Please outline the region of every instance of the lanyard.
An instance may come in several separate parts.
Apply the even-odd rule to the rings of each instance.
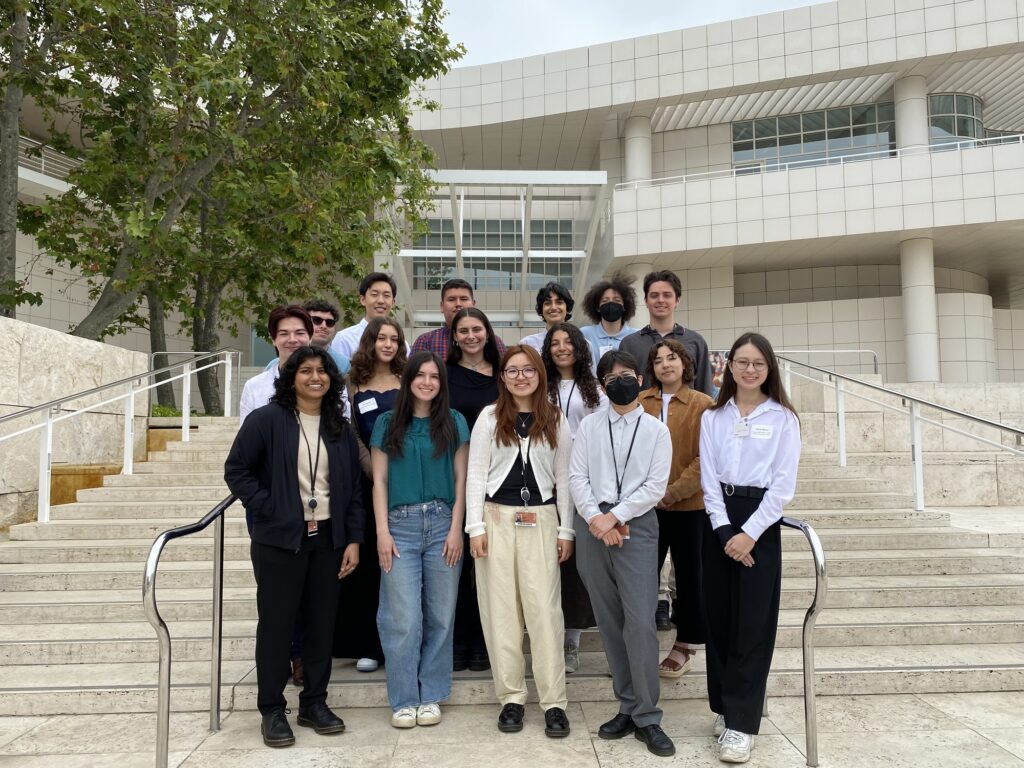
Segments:
[[[558,392],[559,409],[568,417],[568,413],[566,409],[571,406],[571,402],[576,386],[576,382],[574,379],[564,406],[562,405],[560,381],[559,383]]]
[[[528,506],[531,496],[531,494],[527,486],[526,475],[525,475],[530,456],[531,444],[530,437],[518,438],[519,444],[519,459],[521,466],[521,486],[520,495],[524,506]],[[523,456],[522,443],[525,438],[527,446],[525,461]]]
[[[608,431],[612,452],[613,466],[615,474],[617,495],[615,503],[617,504],[621,499],[621,494],[622,484],[626,475],[626,471],[636,438],[641,419],[638,417],[623,466],[621,479],[618,470],[614,441],[611,424],[611,420],[608,421]]]
[[[315,463],[313,459],[310,444],[306,435],[301,418],[297,415],[300,427],[300,431],[306,444],[308,461],[311,472],[310,489],[310,497],[307,504],[310,510],[316,509],[317,504],[315,489],[320,456],[321,443],[320,428],[318,424],[317,445]],[[320,424],[323,424],[321,419]]]

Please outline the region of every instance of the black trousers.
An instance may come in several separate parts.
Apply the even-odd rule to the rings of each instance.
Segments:
[[[287,703],[283,693],[290,674],[289,661],[293,631],[298,618],[302,631],[302,652],[305,680],[299,706],[306,707],[326,699],[331,670],[331,648],[338,597],[338,577],[343,551],[333,549],[330,521],[321,522],[319,535],[303,538],[298,552],[253,542],[250,550],[257,587],[258,620],[255,652],[258,682],[258,708],[262,714]]]
[[[486,646],[481,623],[475,577],[474,562],[471,557],[463,557],[463,565],[459,579],[454,626],[453,648],[455,653],[469,655],[486,653]],[[464,535],[464,553],[468,553],[470,544],[468,535]]]
[[[676,624],[676,642],[698,645],[705,643],[706,633],[701,591],[703,534],[708,518],[705,510],[689,511],[673,511],[656,509],[659,525],[659,553],[658,566],[660,574],[667,554],[670,550],[675,574],[676,594],[673,604]]]
[[[703,558],[703,591],[707,625],[707,673],[710,709],[725,717],[726,727],[748,734],[758,734],[767,682],[775,644],[781,592],[781,535],[779,523],[772,525],[759,538],[751,553],[755,565],[747,567],[727,556],[709,521],[705,524]],[[726,510],[736,531],[757,508],[759,501],[751,498],[726,497]]]
[[[385,662],[377,627],[381,573],[378,563],[376,528],[370,511],[364,533],[364,543],[360,545],[360,565],[340,583],[332,652],[335,658],[371,658],[381,663]],[[363,480],[363,499],[372,499],[372,483]]]

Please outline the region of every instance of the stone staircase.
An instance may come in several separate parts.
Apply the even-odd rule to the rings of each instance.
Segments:
[[[897,453],[850,453],[848,467],[838,468],[825,435],[808,435],[796,500],[787,512],[814,524],[828,556],[829,599],[815,635],[819,694],[1024,690],[1024,535],[955,528],[946,509],[913,510],[907,456]],[[106,477],[104,487],[81,491],[76,502],[52,508],[51,523],[15,525],[0,549],[0,716],[155,711],[157,641],[142,612],[141,593],[143,565],[154,537],[163,530],[197,519],[227,494],[222,478],[223,460],[236,428],[236,419],[198,419],[189,443],[174,442],[135,466],[135,475]],[[210,650],[211,536],[209,532],[169,543],[162,560],[156,595],[173,639],[172,709],[201,710],[207,706]],[[222,704],[225,708],[255,709],[254,663],[255,594],[242,509],[237,504],[227,511]],[[813,563],[802,534],[786,529],[781,622],[770,687],[771,695],[799,695],[802,690],[800,630],[814,591]],[[386,705],[383,672],[357,674],[352,662],[337,661],[330,702],[342,708]],[[596,631],[585,634],[581,670],[568,678],[570,700],[611,700],[611,687]],[[452,703],[493,703],[490,673],[456,674]],[[677,681],[662,681],[664,698],[704,697],[703,654],[697,654],[696,670]],[[937,457],[939,464],[956,465],[956,453]],[[671,633],[660,634],[664,647],[671,645]]]

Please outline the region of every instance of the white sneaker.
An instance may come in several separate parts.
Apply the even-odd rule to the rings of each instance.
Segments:
[[[357,671],[367,673],[376,671],[379,667],[379,663],[376,659],[365,657],[357,660],[356,665]]]
[[[721,714],[717,714],[713,726],[713,732],[715,736],[721,736],[726,729],[725,717]]]
[[[415,727],[417,723],[417,710],[413,707],[403,707],[392,713],[391,723],[393,727],[405,729]]]
[[[566,674],[572,674],[579,670],[580,662],[580,653],[578,645],[566,641],[564,645],[564,656],[565,670]]]
[[[416,712],[416,723],[420,726],[428,726],[435,725],[441,722],[442,717],[440,707],[436,702],[419,706]]]
[[[717,740],[720,746],[719,759],[724,762],[743,763],[749,761],[753,738],[752,735],[730,729],[726,729]]]

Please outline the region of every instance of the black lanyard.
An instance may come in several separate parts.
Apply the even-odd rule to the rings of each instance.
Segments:
[[[305,442],[307,450],[307,456],[311,472],[310,489],[310,497],[307,503],[310,510],[314,510],[317,505],[317,501],[315,497],[315,488],[320,457],[321,439],[320,425],[322,424],[322,418],[318,424],[317,445],[315,463],[314,462],[310,445],[304,429],[301,417],[297,414],[301,433]]]
[[[561,398],[561,389],[559,381],[558,394],[558,400],[560,409],[568,418],[568,413],[567,408],[571,406],[571,400],[576,387],[576,382],[574,379],[572,385],[564,406],[563,406]]]
[[[608,421],[608,430],[612,453],[613,465],[615,473],[617,497],[615,501],[616,505],[621,499],[621,488],[626,475],[626,471],[633,448],[639,427],[641,419],[638,415],[637,420],[624,463],[621,478],[618,471],[615,447],[612,431],[611,420]],[[623,420],[626,417],[622,416]]]

